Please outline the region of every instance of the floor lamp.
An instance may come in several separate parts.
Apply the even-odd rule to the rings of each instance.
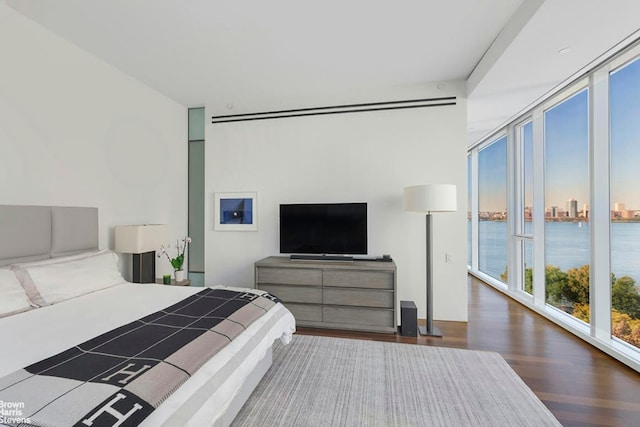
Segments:
[[[433,326],[433,294],[432,285],[433,277],[432,260],[433,256],[432,249],[432,212],[451,212],[456,211],[456,186],[451,184],[429,184],[414,186],[404,188],[404,205],[405,211],[426,213],[426,327],[419,326],[419,331],[421,335],[442,337],[441,331]]]
[[[169,238],[169,229],[167,225],[159,224],[147,224],[143,225],[128,225],[115,227],[115,252],[132,254],[132,282],[137,283],[155,283],[155,260],[156,256],[155,251],[163,245],[167,245]]]

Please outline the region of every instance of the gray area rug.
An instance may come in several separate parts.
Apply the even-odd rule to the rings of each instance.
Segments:
[[[559,422],[515,373],[498,353],[380,342],[296,335],[289,346],[275,345],[273,365],[237,416],[232,426],[497,426],[560,426]]]

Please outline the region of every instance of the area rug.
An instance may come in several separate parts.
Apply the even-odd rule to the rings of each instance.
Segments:
[[[234,421],[233,426],[496,426],[560,426],[559,422],[497,353],[393,343],[309,336],[296,336],[290,345],[275,345],[273,364]]]

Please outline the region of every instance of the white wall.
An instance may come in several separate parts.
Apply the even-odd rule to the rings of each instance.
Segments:
[[[187,221],[187,109],[148,88],[94,57],[89,55],[20,15],[0,1],[0,51],[2,55],[0,72],[0,204],[15,204],[99,207],[100,218],[100,246],[113,248],[113,226],[120,224],[145,223],[170,223],[174,237],[185,236]],[[171,270],[167,260],[158,263],[158,273]]]
[[[279,253],[279,203],[308,202],[368,202],[369,256],[391,254],[398,266],[398,300],[414,300],[418,306],[420,318],[425,316],[425,216],[403,212],[403,186],[430,183],[452,183],[458,186],[458,212],[434,214],[434,319],[467,321],[466,231],[466,103],[463,84],[449,84],[445,95],[434,86],[420,88],[421,92],[402,98],[381,93],[377,100],[402,99],[457,95],[457,106],[291,118],[207,125],[206,136],[205,220],[206,224],[206,284],[216,283],[241,286],[253,286],[254,276],[253,263],[261,258]],[[214,231],[213,201],[215,192],[240,192],[257,191],[259,213],[258,232]],[[453,254],[453,264],[444,264],[445,253]],[[206,118],[214,112],[208,108]]]

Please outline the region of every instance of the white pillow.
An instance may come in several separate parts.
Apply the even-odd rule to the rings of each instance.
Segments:
[[[42,260],[34,261],[23,263],[14,264],[8,267],[13,270],[21,283],[32,305],[38,307],[48,305],[41,296],[31,278],[26,270],[33,267],[47,265],[63,263],[82,259],[107,253],[112,253],[112,251],[108,249],[101,250],[93,250],[71,255],[61,257],[49,258]]]
[[[23,269],[32,267],[36,266],[56,264],[66,262],[73,261],[107,253],[112,253],[112,251],[108,249],[104,249],[102,250],[95,250],[87,251],[76,254],[60,257],[49,258],[42,260],[13,264],[8,267],[14,270],[19,269]]]
[[[0,317],[3,317],[30,309],[31,305],[24,290],[14,272],[6,268],[2,268],[0,271]]]
[[[82,257],[72,256],[72,261],[36,263],[25,266],[12,266],[26,291],[31,301],[39,306],[52,304],[87,294],[102,289],[121,284],[125,282],[117,266],[117,255],[110,251],[101,251],[89,256]]]

